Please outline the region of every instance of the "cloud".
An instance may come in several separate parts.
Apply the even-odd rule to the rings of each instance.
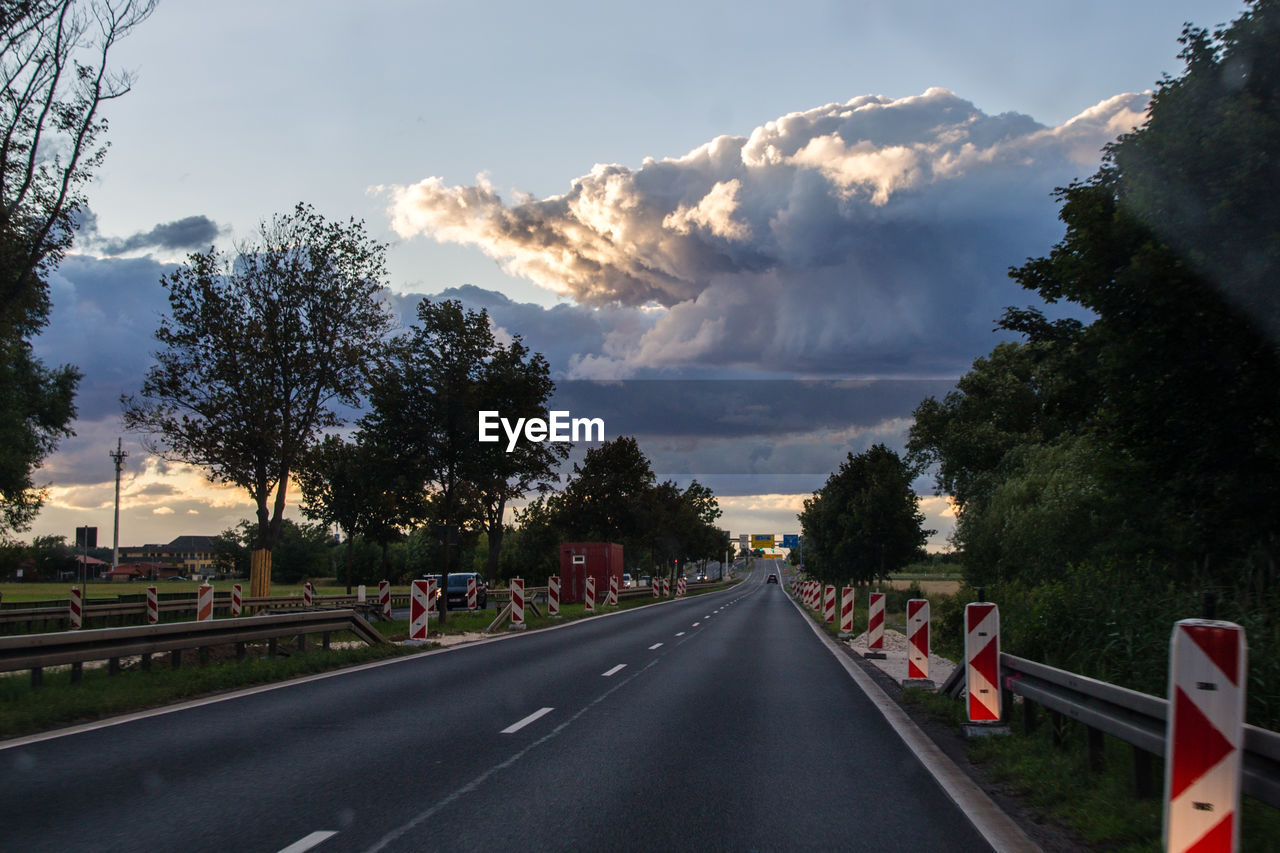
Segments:
[[[1017,113],[990,116],[948,90],[936,88],[907,99],[865,96],[783,116],[742,137],[721,136],[679,158],[647,159],[639,169],[599,164],[572,183],[568,193],[538,199],[518,195],[508,203],[483,175],[472,186],[449,186],[437,176],[406,186],[383,187],[396,233],[473,246],[499,261],[504,269],[588,306],[665,308],[631,333],[616,334],[598,351],[580,351],[568,367],[571,376],[601,378],[636,375],[638,371],[684,369],[693,360],[710,369],[765,369],[783,372],[913,375],[955,371],[991,345],[992,322],[1005,305],[1034,301],[1007,279],[1007,267],[1048,249],[1059,232],[1051,190],[1096,168],[1102,145],[1142,121],[1149,93],[1117,95],[1054,128]]]
[[[90,210],[86,209],[80,213],[77,244],[83,248],[91,249],[103,255],[116,256],[147,250],[158,250],[164,253],[206,250],[220,236],[228,230],[219,226],[205,215],[194,215],[166,223],[158,224],[151,229],[121,238],[101,235],[97,227],[97,216]]]
[[[161,506],[153,509],[151,514],[158,515],[169,515],[174,514],[174,510],[167,506]]]

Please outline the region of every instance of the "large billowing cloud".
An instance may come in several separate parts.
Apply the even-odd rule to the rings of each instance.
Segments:
[[[644,369],[678,369],[696,361],[706,368],[877,375],[951,375],[989,347],[992,322],[1004,305],[1030,301],[1006,277],[1007,267],[1046,250],[1058,232],[1051,189],[1094,171],[1103,145],[1142,121],[1148,94],[1118,95],[1057,127],[1045,127],[1024,114],[989,115],[943,88],[899,100],[870,95],[791,114],[758,127],[747,137],[721,136],[679,158],[647,159],[639,169],[597,164],[563,195],[507,201],[483,178],[474,186],[449,186],[434,176],[413,185],[385,188],[396,233],[476,246],[508,270],[588,306],[662,306],[666,312],[633,335],[616,338],[607,352],[579,354],[568,367],[572,376],[603,378],[634,375]]]

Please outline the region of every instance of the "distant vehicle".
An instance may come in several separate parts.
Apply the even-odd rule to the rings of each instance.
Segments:
[[[778,576],[772,573],[767,576],[766,583],[779,584]]]
[[[624,573],[622,577],[623,587],[626,588],[633,588],[633,581],[632,576],[628,573]]]
[[[487,602],[487,585],[479,573],[470,572],[451,573],[448,578],[447,601],[448,610],[457,610],[466,609],[468,582],[469,578],[475,578],[477,590],[477,609],[485,609]]]
[[[651,585],[651,577],[647,575],[639,577],[638,585],[641,587],[647,587]]]

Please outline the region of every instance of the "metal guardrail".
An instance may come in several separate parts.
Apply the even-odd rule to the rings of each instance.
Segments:
[[[349,630],[368,644],[383,644],[389,642],[352,609],[337,609],[261,615],[248,617],[0,637],[0,672],[31,669],[33,687],[41,684],[43,667],[70,663],[74,668],[85,662],[106,660],[112,662],[111,672],[117,671],[119,658],[142,655],[149,665],[149,655],[168,652],[181,656],[181,651],[235,643],[242,654],[244,643],[319,633],[326,635]]]
[[[1168,700],[1002,653],[1000,659],[1002,688],[1029,702],[1084,724],[1091,730],[1091,749],[1094,745],[1093,731],[1108,734],[1152,755],[1164,756],[1166,748],[1166,728],[1168,713]],[[1242,765],[1242,792],[1273,807],[1280,807],[1280,733],[1245,724],[1244,729],[1244,749]],[[1034,720],[1034,712],[1024,707],[1024,722]]]

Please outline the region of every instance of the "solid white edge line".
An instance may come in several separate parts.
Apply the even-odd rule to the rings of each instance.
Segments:
[[[229,692],[150,709],[141,710],[99,720],[16,737],[0,741],[0,751],[119,725],[281,689],[285,689],[310,682],[403,663],[434,655],[452,653],[497,642],[502,642],[549,631],[569,629],[591,623],[591,619],[579,619],[526,632],[511,632],[473,641],[338,669],[292,679],[233,690]],[[625,616],[638,613],[640,609],[626,609],[598,615],[592,619],[601,619]],[[704,593],[705,596],[721,595],[735,589],[731,586],[725,589]],[[656,604],[671,604],[683,600],[673,598]]]
[[[619,664],[602,673],[602,677],[611,677],[623,669],[628,665],[625,664]]]
[[[329,838],[337,834],[337,831],[317,831],[311,833],[294,843],[280,850],[279,853],[302,853],[318,845]]]
[[[890,725],[989,844],[1000,853],[1007,851],[1034,853],[1042,853],[1041,848],[969,777],[924,733],[897,703],[893,701],[875,681],[837,647],[836,641],[804,613],[799,604],[792,600],[792,604],[805,616],[805,621],[858,686],[882,714]]]
[[[543,707],[504,729],[499,733],[504,734],[510,734],[516,732],[539,719],[552,711],[553,707]]]

